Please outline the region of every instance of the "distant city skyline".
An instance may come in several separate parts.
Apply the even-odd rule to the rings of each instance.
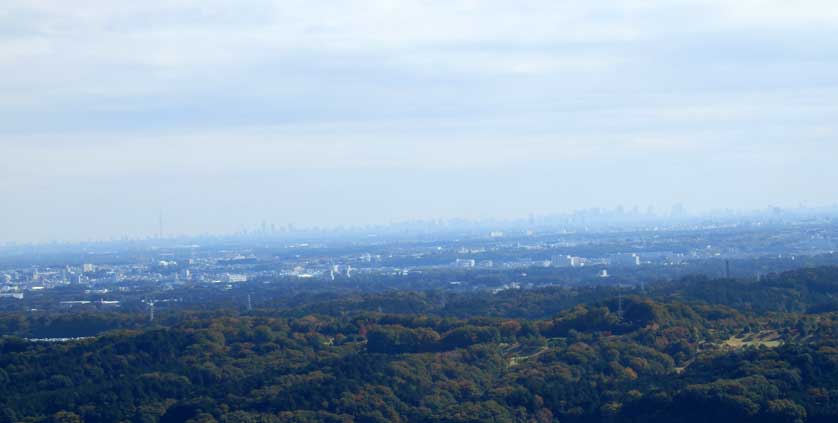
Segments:
[[[430,218],[515,218],[594,207],[637,206],[666,210],[678,202],[693,211],[835,204],[838,179],[838,57],[827,53],[838,51],[838,5],[825,0],[737,2],[716,0],[551,2],[398,1],[346,0],[315,8],[303,1],[149,1],[125,4],[96,0],[82,2],[6,0],[0,10],[0,201],[0,241],[39,242],[149,236],[159,233],[159,211],[171,233],[232,233],[266,220],[303,227],[370,224]]]
[[[497,216],[466,217],[462,216],[431,217],[374,222],[326,224],[300,224],[293,222],[282,222],[266,219],[256,222],[232,222],[228,231],[186,231],[176,222],[169,225],[164,212],[156,214],[153,228],[143,222],[133,226],[152,228],[145,232],[111,234],[103,236],[82,238],[29,240],[0,239],[0,246],[21,245],[40,245],[52,243],[73,244],[91,242],[105,242],[129,240],[146,240],[165,239],[169,240],[249,236],[253,237],[295,235],[304,238],[308,234],[333,235],[346,234],[373,234],[395,236],[402,231],[410,229],[410,235],[417,235],[432,227],[441,232],[463,230],[483,232],[488,237],[507,235],[517,237],[532,229],[561,230],[590,230],[596,232],[602,229],[613,230],[621,227],[628,230],[659,225],[663,228],[672,225],[690,227],[695,224],[709,224],[713,222],[772,222],[779,218],[783,221],[796,221],[801,218],[825,217],[838,219],[838,204],[828,205],[811,205],[799,204],[794,207],[783,207],[772,205],[756,209],[733,209],[691,210],[682,204],[675,204],[668,210],[655,210],[650,207],[643,208],[636,206],[594,207],[565,211],[501,217]],[[501,230],[514,230],[506,234]]]

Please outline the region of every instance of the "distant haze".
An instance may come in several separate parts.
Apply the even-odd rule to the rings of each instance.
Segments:
[[[691,210],[834,204],[838,199],[838,2],[824,1],[507,1],[144,1],[140,2],[3,0],[0,13],[0,242],[97,239],[155,234],[161,210],[169,233],[233,232],[265,221],[296,226],[381,223],[418,218],[509,218],[589,207],[652,207],[665,213],[676,202]]]

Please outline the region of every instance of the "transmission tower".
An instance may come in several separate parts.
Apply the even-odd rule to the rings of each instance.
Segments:
[[[623,317],[622,300],[622,296],[620,288],[618,286],[618,317],[621,322]]]
[[[149,322],[153,322],[155,317],[155,301],[153,300],[145,300],[142,302],[144,302],[148,305],[149,315]]]

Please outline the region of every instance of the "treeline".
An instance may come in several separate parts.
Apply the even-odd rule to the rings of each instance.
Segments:
[[[342,316],[375,311],[393,314],[424,314],[436,316],[464,318],[475,316],[533,319],[546,319],[579,305],[611,302],[620,296],[640,296],[660,301],[676,300],[690,304],[724,305],[746,313],[788,312],[819,313],[838,311],[838,267],[820,267],[768,275],[760,282],[732,279],[712,279],[700,276],[687,277],[675,282],[659,282],[640,287],[591,286],[571,287],[556,286],[534,289],[511,289],[494,294],[486,291],[468,292],[391,290],[383,292],[344,291],[339,293],[319,292],[302,292],[290,297],[282,296],[273,297],[254,294],[256,310],[248,313],[245,309],[246,293],[240,295],[239,302],[213,302],[209,297],[199,309],[179,302],[158,305],[156,324],[172,325],[183,319],[242,314],[289,317],[312,315]],[[0,334],[31,338],[72,337],[93,336],[113,329],[139,329],[150,325],[146,305],[105,311],[84,307],[49,311],[0,313]]]
[[[834,335],[838,316],[832,313],[812,318],[801,315],[748,318],[719,305],[695,309],[683,303],[660,303],[641,298],[628,298],[622,316],[607,305],[577,307],[548,320],[485,318],[460,319],[417,315],[362,314],[349,319],[310,315],[301,318],[225,317],[187,320],[171,328],[113,332],[93,340],[69,343],[34,343],[8,337],[0,340],[0,421],[176,422],[351,421],[471,422],[706,421],[712,418],[741,421],[832,421],[838,412],[838,346]],[[725,350],[719,342],[739,333],[809,326],[805,335],[790,329],[783,346]]]
[[[745,312],[763,313],[768,312],[826,312],[838,309],[838,267],[820,267],[767,275],[760,281],[732,279],[712,279],[702,276],[689,276],[673,282],[657,282],[645,285],[623,286],[555,286],[533,289],[511,289],[495,293],[486,292],[410,291],[393,291],[377,293],[349,293],[338,296],[326,294],[310,295],[304,294],[282,301],[283,315],[296,316],[311,314],[341,315],[379,309],[387,313],[429,314],[454,317],[487,316],[538,319],[547,318],[577,305],[601,302],[623,295],[639,295],[661,301],[672,299],[689,303],[702,303],[729,306]]]
[[[712,420],[754,422],[832,422],[838,418],[838,312],[824,311],[838,288],[837,270],[827,268],[778,274],[757,284],[694,278],[675,284],[649,286],[646,290],[607,288],[512,290],[494,294],[443,294],[439,292],[365,294],[339,299],[318,298],[294,308],[259,308],[250,314],[220,310],[163,314],[151,325],[138,315],[4,315],[0,320],[5,334],[80,327],[112,329],[97,338],[67,343],[30,342],[13,335],[0,337],[0,422],[617,422],[704,422]]]
[[[731,279],[723,279],[713,280],[701,277],[694,277],[683,280],[677,284],[662,284],[656,287],[656,292],[662,294],[668,293],[685,299],[702,301],[714,304],[722,304],[741,309],[752,310],[759,312],[777,311],[782,312],[814,312],[835,310],[838,305],[838,298],[834,297],[838,290],[838,267],[821,267],[819,268],[802,269],[776,274],[771,274],[761,281],[746,281]]]
[[[31,313],[27,314],[15,313],[0,313],[0,334],[31,338],[70,338],[95,336],[104,332],[118,329],[139,328],[146,326],[149,318],[141,314],[117,313],[56,313]]]

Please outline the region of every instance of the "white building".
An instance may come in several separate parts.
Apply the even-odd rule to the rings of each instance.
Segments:
[[[585,265],[586,261],[584,258],[575,256],[566,256],[558,255],[552,257],[551,264],[554,267],[581,267]]]
[[[235,283],[246,282],[248,279],[246,275],[242,274],[231,274],[227,273],[229,274],[225,274],[223,280],[228,283]]]
[[[620,267],[626,267],[639,266],[641,263],[640,258],[637,254],[631,253],[623,253],[619,254],[614,254],[609,257],[609,264],[613,266]]]
[[[473,259],[457,259],[455,263],[456,267],[463,268],[474,268],[476,264],[475,260]]]

